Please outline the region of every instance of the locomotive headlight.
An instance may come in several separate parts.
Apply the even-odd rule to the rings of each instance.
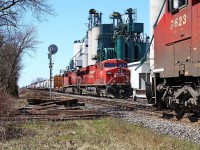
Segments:
[[[111,72],[107,72],[108,75],[111,75],[113,73]]]
[[[118,73],[122,72],[121,71],[120,67],[119,69],[118,67]]]

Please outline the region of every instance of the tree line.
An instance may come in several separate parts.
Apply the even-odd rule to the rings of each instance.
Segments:
[[[39,42],[37,39],[37,30],[36,26],[24,24],[23,19],[26,14],[30,15],[31,14],[34,19],[40,22],[41,21],[47,20],[47,16],[54,15],[54,9],[49,5],[47,0],[0,0],[0,90],[3,90],[13,96],[18,96],[18,87],[17,83],[20,76],[20,72],[23,68],[22,59],[24,55],[31,55],[36,49],[36,47]]]

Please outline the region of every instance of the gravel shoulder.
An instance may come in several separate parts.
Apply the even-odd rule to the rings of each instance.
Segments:
[[[195,143],[198,144],[200,143],[200,128],[199,124],[191,123],[188,120],[188,123],[184,123],[181,121],[176,120],[176,121],[168,119],[164,119],[160,117],[154,115],[146,114],[141,113],[141,111],[121,111],[114,107],[108,106],[102,105],[104,106],[98,105],[98,106],[91,104],[87,104],[86,107],[88,109],[97,109],[107,113],[112,116],[121,118],[129,122],[136,124],[141,125],[146,128],[148,128],[155,132],[159,134],[166,134],[179,139],[184,140],[190,141]]]

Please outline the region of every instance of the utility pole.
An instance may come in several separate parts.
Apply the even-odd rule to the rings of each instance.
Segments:
[[[52,71],[53,67],[52,58],[52,54],[53,56],[56,52],[57,54],[58,49],[56,45],[52,44],[48,47],[49,54],[48,52],[48,58],[50,61],[49,65],[50,71],[50,88],[49,86],[50,92],[50,99],[52,99]]]

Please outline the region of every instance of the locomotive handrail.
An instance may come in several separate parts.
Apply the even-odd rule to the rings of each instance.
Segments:
[[[149,70],[151,75],[152,72],[153,73],[152,69],[151,68],[155,65],[153,64],[148,68],[150,69],[146,70],[145,75],[146,73],[145,78],[145,82],[147,82],[147,76]]]

